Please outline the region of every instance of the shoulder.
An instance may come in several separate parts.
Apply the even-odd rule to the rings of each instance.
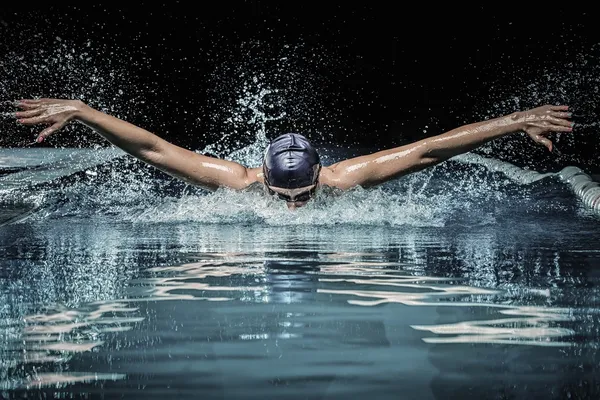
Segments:
[[[344,190],[350,189],[353,185],[349,184],[347,175],[342,173],[338,170],[335,169],[339,163],[328,166],[323,166],[320,171],[319,176],[319,182],[321,185]]]
[[[264,176],[262,167],[258,167],[256,168],[246,168],[246,186],[250,186],[254,184],[255,183],[259,183],[263,184],[264,182]]]

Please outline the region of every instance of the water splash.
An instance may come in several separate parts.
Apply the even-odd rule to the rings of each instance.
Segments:
[[[262,156],[269,142],[267,135],[267,124],[272,121],[276,121],[282,119],[286,113],[282,111],[278,116],[269,116],[263,110],[265,104],[271,97],[271,95],[277,93],[277,89],[267,89],[262,82],[255,78],[250,80],[250,84],[244,84],[243,97],[239,98],[237,102],[237,107],[231,110],[231,115],[226,121],[226,126],[228,130],[220,139],[198,151],[200,153],[237,162],[248,167],[258,167],[262,162]],[[240,130],[240,126],[242,127],[247,125],[254,126],[254,137],[252,143],[237,150],[233,150],[228,146],[227,141]],[[244,118],[246,111],[250,111],[251,114],[249,119]]]
[[[142,82],[136,74],[131,72],[131,68],[143,68],[145,59],[134,59],[131,55],[121,54],[123,50],[100,45],[90,40],[82,47],[73,38],[32,34],[31,27],[24,27],[22,32],[12,34],[21,36],[22,48],[8,50],[0,60],[0,76],[4,77],[0,82],[0,97],[6,99],[3,105],[6,109],[14,107],[14,99],[49,97],[57,98],[80,99],[93,107],[118,117],[136,121],[145,115],[159,115],[157,104],[150,107],[145,103],[160,89],[153,86],[153,82]],[[70,124],[64,129],[65,133],[52,136],[51,143],[58,147],[68,144],[73,147],[87,147],[108,144],[101,137],[88,129],[76,124]],[[12,146],[17,145],[15,139],[24,136],[28,130],[17,124],[4,123],[3,128],[11,135],[3,135],[2,140],[4,145]],[[29,129],[33,137],[39,130],[39,126]],[[8,111],[3,116],[12,116],[12,111]]]
[[[14,222],[21,220],[73,217],[116,218],[131,222],[195,222],[221,224],[235,223],[276,225],[280,226],[299,225],[321,226],[343,224],[355,225],[430,226],[444,226],[449,224],[486,225],[508,218],[517,210],[534,218],[535,214],[542,215],[566,216],[578,211],[577,199],[555,173],[542,174],[521,169],[513,165],[474,155],[461,156],[438,166],[368,190],[358,188],[345,192],[327,188],[319,191],[315,199],[294,212],[290,212],[284,203],[265,194],[259,184],[240,192],[223,188],[213,193],[182,183],[130,157],[117,157],[119,152],[86,154],[91,151],[78,150],[66,158],[63,166],[50,162],[41,168],[8,173],[0,178],[4,183],[12,188],[1,193],[5,211],[5,221]],[[344,157],[344,153],[328,152],[336,158]],[[104,163],[94,167],[95,161]],[[258,157],[257,151],[250,157]]]
[[[292,45],[283,43],[279,45],[269,44],[258,41],[242,42],[242,52],[233,51],[225,46],[221,52],[212,55],[212,61],[218,67],[208,76],[211,108],[218,110],[224,122],[212,129],[221,131],[213,142],[203,148],[199,152],[235,161],[253,168],[261,164],[264,151],[270,140],[283,133],[300,132],[316,143],[328,143],[340,129],[343,112],[323,89],[330,83],[328,77],[317,72],[323,68],[335,69],[338,64],[336,55],[314,43],[310,45],[301,41]]]
[[[598,117],[600,109],[598,98],[600,91],[600,45],[596,44],[587,48],[578,49],[569,62],[539,67],[531,63],[514,64],[514,69],[499,70],[494,64],[486,65],[478,65],[479,74],[485,77],[485,90],[478,94],[477,100],[473,105],[473,114],[472,121],[492,118],[548,104],[564,104],[570,106],[570,111],[575,113],[573,120],[576,124],[573,133],[554,133],[549,136],[561,153],[558,157],[554,154],[550,153],[542,146],[535,144],[525,135],[513,135],[495,140],[481,147],[477,152],[536,170],[559,170],[568,165],[575,165],[588,170],[597,170],[598,166],[595,155],[600,151],[597,138]],[[565,50],[558,47],[557,51]]]
[[[267,197],[259,190],[236,192],[222,190],[208,196],[204,191],[181,184],[130,158],[100,167],[90,167],[78,164],[82,168],[67,178],[56,178],[55,182],[25,196],[25,202],[44,210],[35,214],[36,218],[100,215],[113,216],[132,222],[191,221],[209,223],[265,223],[271,225],[332,225],[336,224],[438,226],[455,223],[465,223],[474,225],[495,223],[513,207],[563,215],[573,210],[569,199],[565,202],[564,187],[557,186],[551,174],[528,174],[517,168],[496,168],[493,161],[475,162],[472,154],[370,191],[357,189],[345,194],[324,191],[313,203],[291,214],[283,204]],[[190,126],[199,127],[210,109],[218,111],[208,120],[223,121],[209,126],[204,138],[216,137],[209,144],[201,146],[199,152],[236,161],[250,167],[259,166],[268,141],[283,131],[300,131],[316,141],[327,142],[342,131],[339,127],[344,126],[341,109],[331,102],[322,88],[332,83],[317,71],[336,67],[336,56],[304,44],[267,46],[259,41],[243,42],[242,53],[225,46],[222,52],[208,54],[215,69],[208,75],[210,103]],[[160,91],[149,82],[141,84],[128,69],[127,57],[119,57],[118,50],[97,47],[91,42],[79,49],[70,38],[57,37],[50,41],[51,47],[38,46],[49,39],[32,37],[29,45],[40,50],[22,54],[12,51],[2,61],[2,67],[16,71],[16,78],[4,81],[0,90],[6,96],[29,91],[46,91],[48,96],[86,98],[103,110],[117,116],[126,115],[128,119],[150,114],[154,120],[159,116],[160,102],[148,101]],[[521,78],[519,89],[494,92],[493,105],[476,112],[482,118],[524,106],[525,91],[536,94],[538,102],[556,100],[558,93],[565,93],[566,83],[554,92],[548,89],[562,76],[548,72],[545,79],[527,83]],[[499,145],[505,154],[518,153],[514,141],[510,146],[495,142],[480,150],[496,156]],[[348,152],[324,147],[324,162],[332,162],[348,156]],[[557,195],[552,201],[535,199],[535,191],[540,184]],[[107,51],[107,63],[97,64],[90,53]],[[19,204],[13,193],[4,195],[5,204]],[[143,68],[147,59],[142,58],[133,67]],[[595,79],[586,75],[586,79],[572,83],[589,83]],[[468,168],[457,164],[468,159]],[[47,170],[42,179],[51,180]]]

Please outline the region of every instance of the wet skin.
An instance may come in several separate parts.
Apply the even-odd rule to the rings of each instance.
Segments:
[[[572,116],[567,105],[547,105],[461,126],[444,133],[402,146],[344,160],[330,166],[323,166],[318,175],[318,184],[344,190],[359,186],[365,188],[380,184],[440,163],[457,155],[465,153],[495,139],[517,132],[524,132],[536,142],[547,147],[549,151],[553,151],[553,142],[546,136],[553,132],[573,132],[574,123],[568,120]],[[138,159],[190,184],[213,190],[223,187],[235,189],[244,189],[257,182],[264,182],[263,168],[248,168],[236,162],[207,156],[175,145],[142,128],[93,108],[78,100],[41,98],[43,99],[23,99],[13,102],[20,110],[14,113],[19,123],[25,125],[46,125],[35,141],[39,143],[63,128],[68,122],[77,121],[89,127],[108,141]],[[305,205],[314,194],[307,195],[298,189],[278,189],[296,191],[296,193],[278,191],[271,187],[272,193],[286,201],[289,209],[295,209]]]

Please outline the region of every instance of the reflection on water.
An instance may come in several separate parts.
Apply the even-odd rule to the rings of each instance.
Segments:
[[[44,387],[48,386],[58,388],[66,387],[68,384],[80,382],[91,382],[101,380],[116,380],[125,378],[125,374],[88,374],[63,372],[59,374],[36,374],[32,376],[31,381],[24,385],[27,389]]]
[[[574,334],[574,330],[549,326],[551,322],[572,321],[573,317],[570,309],[527,306],[514,306],[495,303],[492,297],[491,301],[470,302],[442,301],[449,299],[455,299],[459,296],[471,296],[500,294],[500,291],[459,285],[444,285],[444,279],[422,276],[380,276],[374,275],[362,267],[361,279],[321,279],[321,281],[350,283],[357,285],[389,287],[394,290],[357,290],[352,288],[340,290],[320,289],[322,293],[340,294],[354,296],[361,298],[373,298],[377,300],[349,300],[350,305],[373,306],[389,303],[398,303],[415,306],[491,307],[502,308],[498,313],[518,316],[520,318],[505,318],[471,321],[461,321],[450,324],[425,326],[413,325],[414,329],[445,335],[456,335],[452,337],[424,337],[424,341],[430,343],[497,343],[562,346],[568,346],[572,343],[555,341],[551,339]]]
[[[16,225],[12,234],[0,234],[0,244],[5,255],[0,264],[2,333],[0,337],[0,388],[6,390],[93,388],[97,384],[133,393],[139,387],[159,388],[176,387],[191,379],[193,390],[234,397],[254,387],[258,397],[275,395],[280,386],[293,387],[300,393],[313,390],[315,382],[326,382],[326,392],[348,394],[354,390],[387,392],[404,379],[421,381],[420,396],[431,396],[438,381],[448,385],[447,376],[461,375],[453,384],[472,385],[470,374],[449,362],[453,358],[484,352],[491,346],[505,346],[509,349],[557,348],[561,353],[548,353],[568,366],[582,365],[584,375],[598,370],[582,360],[595,358],[599,341],[597,304],[600,251],[597,231],[565,236],[561,230],[533,228],[520,231],[511,227],[487,227],[480,230],[422,229],[409,230],[350,228],[313,229],[223,226],[210,228],[175,224],[73,224]],[[523,362],[542,365],[547,354]],[[218,371],[219,389],[209,386]],[[540,382],[565,385],[546,376]],[[439,364],[438,352],[451,352]]]

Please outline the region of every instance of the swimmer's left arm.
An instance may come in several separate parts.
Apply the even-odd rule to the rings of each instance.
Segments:
[[[572,132],[572,124],[567,118],[571,117],[567,106],[552,106],[548,105],[522,112],[518,112],[505,116],[463,126],[434,137],[424,139],[411,144],[379,152],[342,161],[327,168],[323,173],[322,183],[331,186],[346,189],[356,186],[368,187],[376,185],[409,173],[415,172],[444,161],[457,155],[468,152],[494,139],[519,131],[524,131],[535,141],[546,146],[551,152],[553,144],[545,135],[551,132]]]

